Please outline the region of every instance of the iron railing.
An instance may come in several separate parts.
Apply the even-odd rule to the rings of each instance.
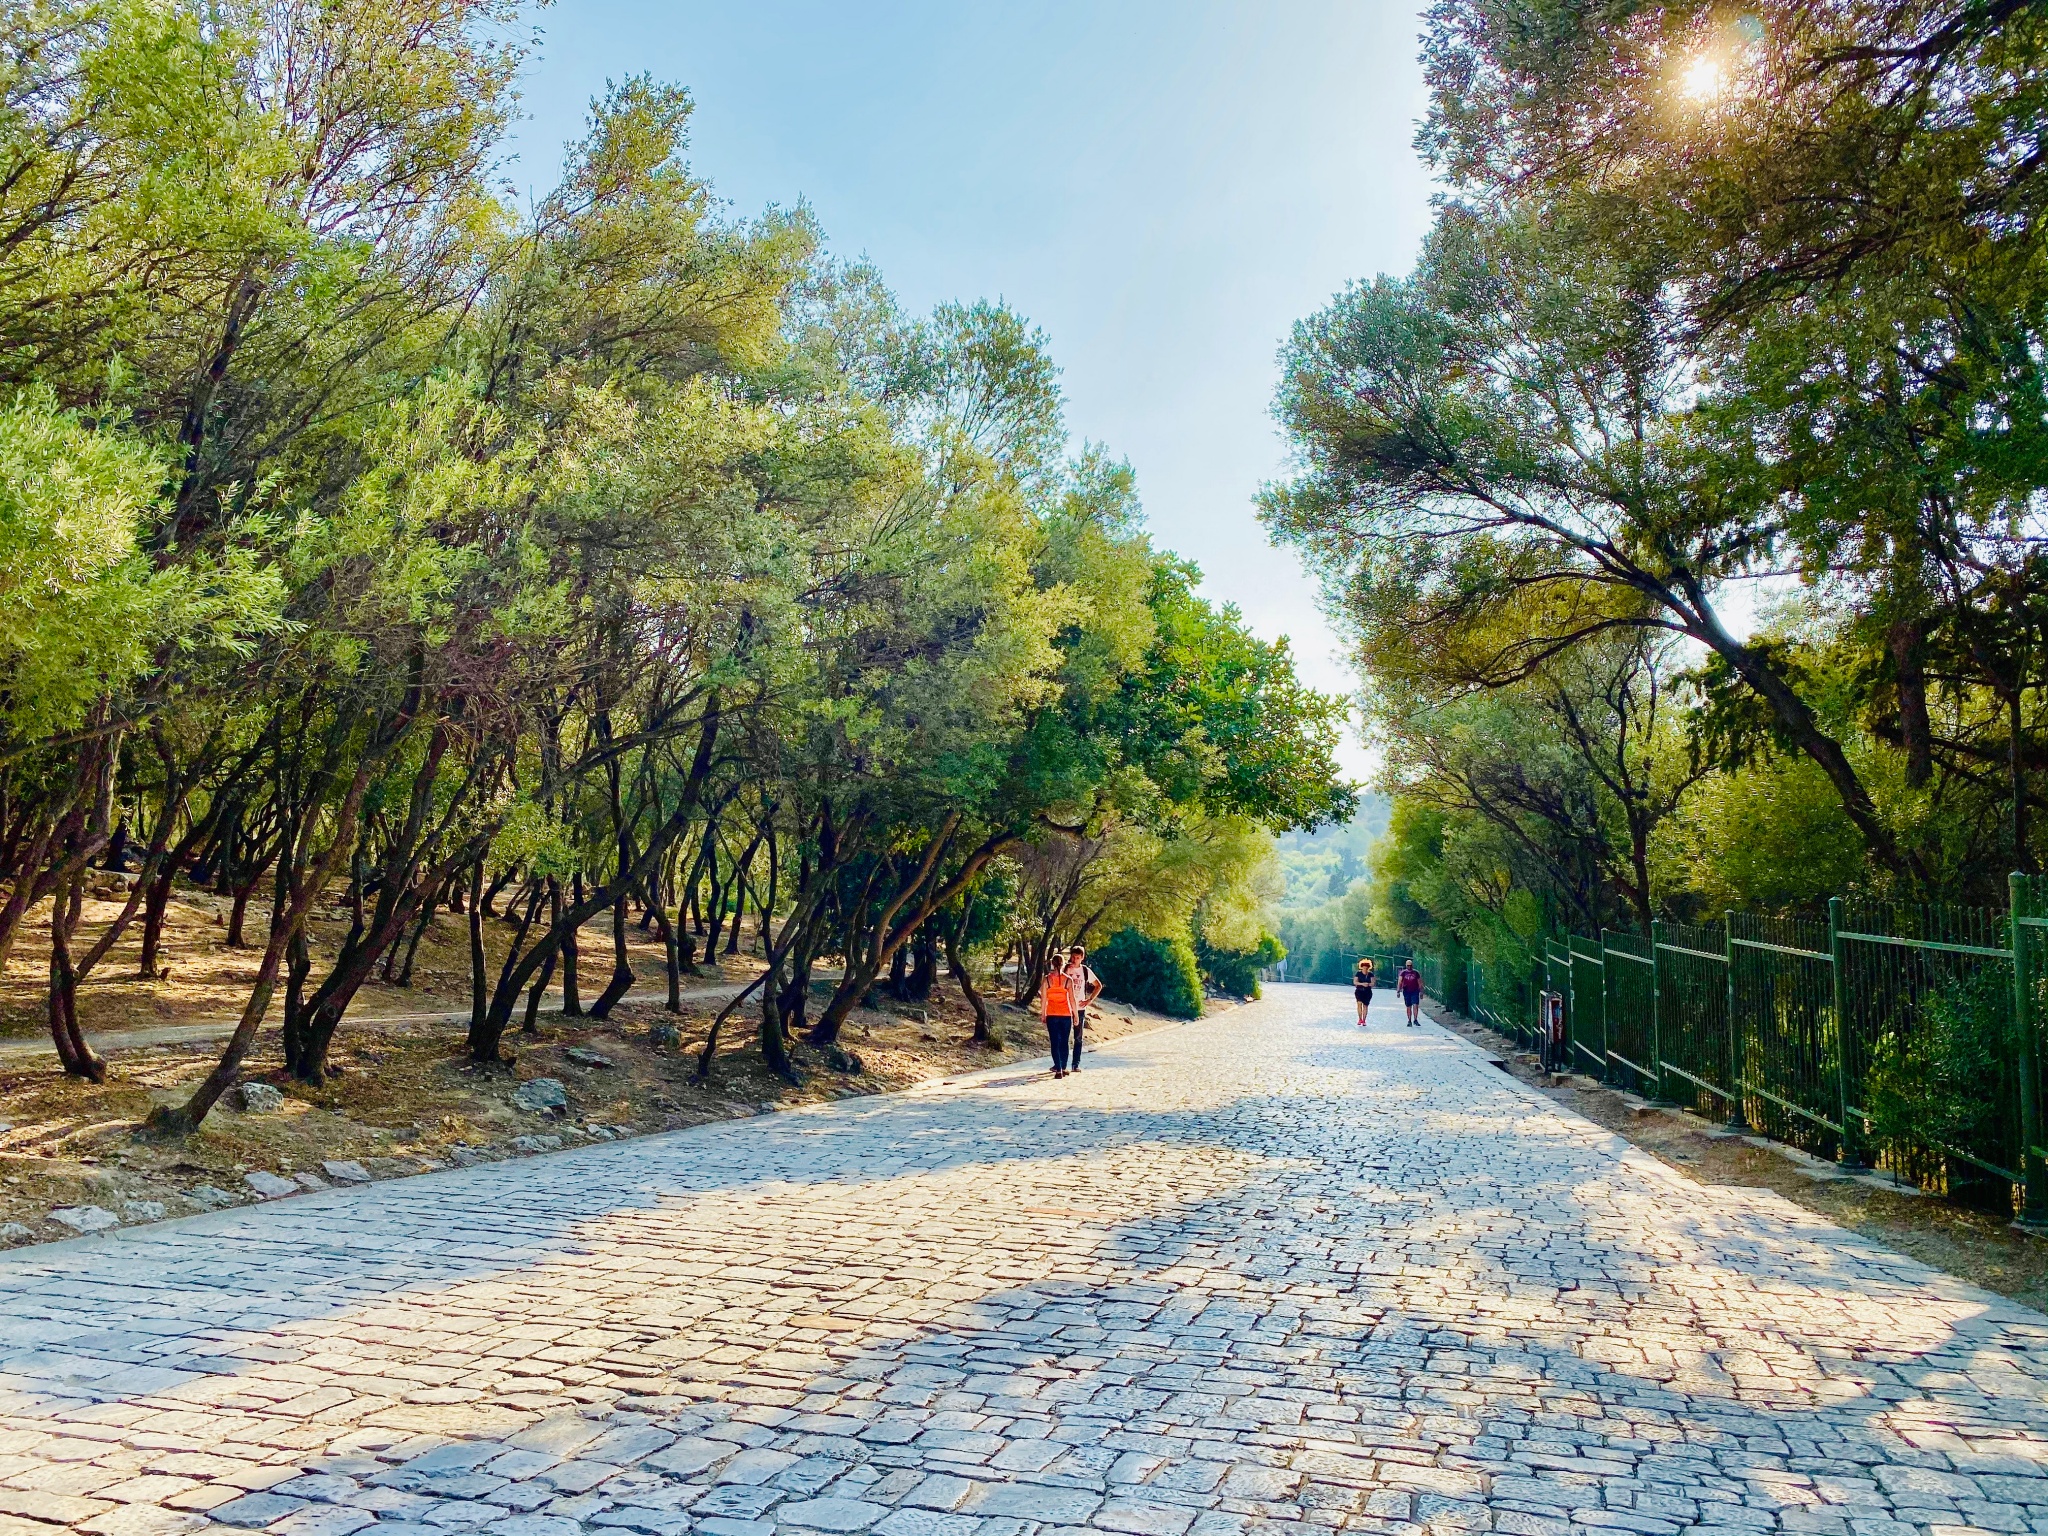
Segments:
[[[1545,997],[1562,1002],[1565,1058],[1574,1070],[1857,1167],[1878,1167],[1902,1182],[2048,1226],[2048,1136],[2044,1136],[2043,1030],[2048,1028],[2048,878],[2014,874],[2006,909],[1830,902],[1825,917],[1778,917],[1729,911],[1719,922],[1658,922],[1648,936],[1612,931],[1538,939],[1524,962],[1376,952],[1384,986],[1406,958],[1423,972],[1427,993],[1530,1049],[1541,1048]]]

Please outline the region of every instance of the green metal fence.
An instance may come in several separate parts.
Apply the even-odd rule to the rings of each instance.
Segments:
[[[1604,991],[1602,1009],[1607,1035],[1606,1053],[1610,1066],[1610,1080],[1640,1092],[1655,1093],[1659,1075],[1655,996],[1655,960],[1651,940],[1609,930],[1602,934]]]
[[[1921,1188],[2048,1226],[2048,1138],[2043,1131],[2043,1029],[2048,1027],[2048,878],[2013,875],[2006,909],[1830,903],[1825,917],[1780,917],[1730,911],[1717,923],[1658,922],[1648,936],[1614,932],[1539,939],[1527,964],[1414,955],[1431,998],[1458,1001],[1466,1013],[1529,1049],[1540,1045],[1543,995],[1563,999],[1568,1060],[1575,1070],[1856,1166],[1874,1166]],[[1375,955],[1385,979],[1409,956]]]
[[[1514,1040],[1517,1044],[1533,1050],[1540,1043],[1536,1019],[1536,988],[1528,967],[1519,965],[1486,964],[1473,955],[1466,960],[1466,1014]]]

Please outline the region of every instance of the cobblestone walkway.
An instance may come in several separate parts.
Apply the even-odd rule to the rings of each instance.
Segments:
[[[704,1536],[1057,1536],[1070,1526],[1135,1536],[1225,1536],[1313,1526],[1354,1531],[1802,1531],[1844,1536],[2048,1529],[2048,1322],[1835,1230],[1768,1193],[1699,1189],[1522,1089],[1442,1031],[1401,1029],[1393,1009],[1359,1032],[1345,992],[1293,987],[1254,1008],[1120,1043],[1063,1084],[1013,1068],[965,1084],[232,1211],[0,1258],[0,1536],[72,1527],[112,1535],[225,1525],[313,1533],[701,1531]]]

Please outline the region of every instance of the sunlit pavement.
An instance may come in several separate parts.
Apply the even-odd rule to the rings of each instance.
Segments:
[[[1356,1028],[1347,990],[1295,986],[1252,1008],[1111,1045],[1066,1082],[1012,1067],[966,1083],[221,1213],[0,1257],[0,1531],[171,1532],[216,1522],[300,1533],[448,1531],[1031,1536],[1073,1526],[1140,1536],[1230,1536],[1274,1521],[1355,1530],[1799,1531],[1867,1536],[1964,1529],[2048,1531],[2048,1321],[1834,1229],[1767,1192],[1701,1189],[1523,1089],[1434,1026],[1410,1030],[1383,996],[1370,1032]]]

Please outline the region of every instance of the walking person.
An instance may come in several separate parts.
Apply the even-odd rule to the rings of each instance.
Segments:
[[[1423,990],[1423,978],[1411,961],[1405,961],[1396,979],[1396,986],[1406,1008],[1406,1024],[1411,1027],[1419,1025],[1419,1008]]]
[[[1042,993],[1045,1025],[1047,1030],[1053,1063],[1053,1076],[1060,1079],[1067,1075],[1074,1020],[1074,994],[1066,969],[1056,966],[1049,969],[1044,980]]]
[[[1368,955],[1358,960],[1353,976],[1354,996],[1357,1007],[1357,1022],[1362,1027],[1367,1026],[1369,1009],[1375,988],[1376,974],[1374,962]]]
[[[1080,1070],[1088,1011],[1102,990],[1103,984],[1086,964],[1086,952],[1084,946],[1075,943],[1070,949],[1065,971],[1069,984],[1069,995],[1073,1009],[1070,1060],[1070,1071]]]

